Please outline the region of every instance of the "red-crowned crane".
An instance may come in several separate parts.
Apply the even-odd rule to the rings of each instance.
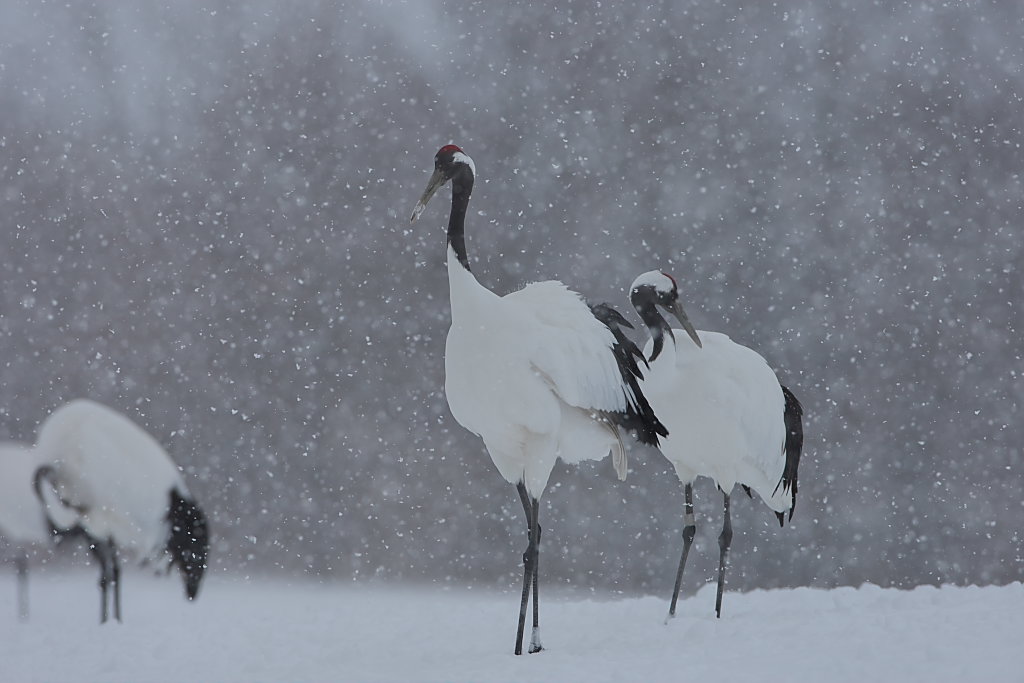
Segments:
[[[2,442],[0,446],[0,536],[7,540],[9,548],[15,553],[14,560],[17,573],[17,600],[19,619],[28,619],[28,557],[31,549],[52,544],[54,537],[42,507],[33,492],[33,479],[37,464],[36,451],[30,445],[13,442]]]
[[[206,516],[189,493],[179,469],[158,442],[149,434],[119,412],[91,400],[77,399],[57,409],[40,425],[37,447],[40,465],[35,474],[35,490],[58,534],[84,535],[100,566],[101,622],[108,620],[108,591],[112,591],[113,615],[120,622],[120,574],[119,553],[143,563],[180,568],[188,600],[196,598],[206,565],[209,539]]]
[[[796,501],[798,467],[803,443],[802,406],[793,394],[781,384],[762,356],[719,332],[697,331],[689,321],[680,301],[676,280],[657,270],[641,274],[631,285],[630,300],[652,335],[644,350],[650,368],[641,386],[651,405],[672,435],[661,441],[660,450],[672,464],[685,489],[683,545],[668,616],[674,616],[685,564],[695,533],[692,484],[698,476],[710,477],[724,494],[724,523],[719,539],[720,553],[715,614],[720,618],[727,555],[731,543],[730,494],[737,483],[750,495],[753,489],[776,514],[782,526],[787,510],[791,520]],[[674,331],[658,309],[673,313],[684,329]],[[676,333],[688,335],[693,342],[677,339]]]
[[[589,307],[578,294],[556,281],[538,282],[501,297],[480,284],[471,272],[464,236],[465,218],[476,172],[473,160],[455,145],[444,146],[436,153],[432,175],[411,216],[414,222],[437,190],[451,181],[452,201],[447,234],[447,260],[452,319],[445,350],[445,392],[453,416],[463,427],[480,436],[499,473],[516,487],[526,515],[528,537],[515,654],[521,654],[529,595],[533,587],[533,624],[529,653],[540,651],[538,592],[539,502],[557,457],[572,464],[585,459],[601,459],[610,453],[620,480],[626,476],[626,455],[617,429],[632,431],[642,443],[655,444],[666,432],[640,390],[639,350],[619,329],[629,324],[608,305]]]

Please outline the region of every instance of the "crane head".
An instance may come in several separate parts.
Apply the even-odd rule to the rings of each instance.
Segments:
[[[191,600],[196,597],[207,563],[207,556],[209,545],[209,534],[206,516],[194,501],[185,497],[175,488],[170,491],[170,506],[167,518],[170,528],[170,532],[166,548],[169,555],[169,562],[171,566],[177,565],[183,577],[187,597]]]
[[[468,173],[468,181],[470,189],[475,175],[475,165],[472,159],[453,143],[442,147],[434,157],[434,170],[423,193],[417,203],[410,218],[410,222],[414,222],[424,210],[428,202],[439,188],[456,177]]]
[[[695,328],[689,320],[679,298],[678,286],[674,278],[666,273],[657,270],[644,273],[636,278],[630,288],[630,301],[639,312],[643,306],[660,307],[673,315],[698,347],[702,347],[702,343]],[[670,327],[666,327],[668,334],[674,339],[674,335]]]

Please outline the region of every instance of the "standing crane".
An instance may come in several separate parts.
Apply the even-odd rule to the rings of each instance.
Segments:
[[[738,483],[750,497],[755,490],[783,525],[788,511],[790,520],[796,505],[798,467],[803,444],[802,407],[791,391],[781,384],[762,356],[721,333],[695,330],[681,305],[677,284],[671,276],[654,270],[638,276],[630,288],[630,301],[652,334],[643,351],[650,367],[642,387],[655,411],[672,434],[661,442],[660,450],[673,465],[685,491],[683,545],[668,616],[674,616],[685,564],[695,533],[692,484],[698,476],[710,476],[724,495],[724,523],[719,539],[720,552],[715,614],[720,618],[727,557],[731,543],[730,494]],[[658,308],[675,315],[683,329],[673,330]],[[676,332],[687,335],[694,343],[676,341]]]
[[[476,174],[474,161],[456,145],[446,145],[437,152],[431,177],[411,216],[416,221],[437,189],[451,182],[452,200],[447,232],[447,260],[452,320],[445,349],[445,391],[452,414],[463,427],[481,437],[499,474],[516,487],[526,516],[528,543],[524,556],[524,574],[515,652],[521,655],[529,595],[533,588],[533,624],[529,653],[541,651],[538,602],[539,502],[557,457],[571,464],[588,459],[602,459],[610,453],[619,479],[626,478],[626,456],[618,429],[632,431],[641,442],[654,445],[667,433],[641,391],[640,351],[621,331],[630,324],[608,305],[588,306],[580,296],[558,281],[537,282],[502,297],[481,285],[471,272],[464,234],[466,213]]]
[[[35,490],[58,534],[83,535],[100,565],[101,623],[108,620],[108,597],[111,590],[114,618],[121,621],[119,552],[142,563],[179,567],[188,600],[196,598],[206,565],[209,539],[206,516],[191,496],[178,468],[155,439],[124,415],[98,403],[80,398],[57,409],[40,426],[37,447],[40,465],[35,474]]]

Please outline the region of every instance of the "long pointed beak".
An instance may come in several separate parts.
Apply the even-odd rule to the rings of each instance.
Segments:
[[[684,310],[681,303],[677,300],[671,311],[676,318],[690,337],[699,348],[702,348],[702,343],[698,335],[697,331],[689,320],[687,315]]]
[[[440,169],[435,169],[429,180],[427,185],[422,195],[415,206],[410,219],[410,223],[415,222],[425,209],[428,202],[436,192],[448,180]]]

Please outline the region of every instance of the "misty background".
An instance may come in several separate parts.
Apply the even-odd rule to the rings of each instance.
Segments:
[[[393,1],[67,3],[9,0],[0,5],[0,437],[34,442],[37,423],[64,401],[85,395],[124,411],[166,446],[211,517],[213,571],[515,586],[527,535],[517,494],[496,472],[480,440],[453,422],[443,392],[443,352],[449,317],[444,245],[449,193],[442,190],[417,225],[407,222],[440,146],[453,141],[474,158],[479,172],[466,228],[470,257],[480,282],[502,294],[535,280],[558,278],[595,301],[610,301],[637,323],[624,291],[638,273],[658,267],[677,276],[691,320],[759,351],[804,404],[806,437],[796,514],[784,530],[761,502],[736,495],[729,588],[1005,582],[1022,579],[1022,351],[1024,4],[1013,2],[706,2],[592,3]],[[633,444],[627,482],[617,482],[609,461],[555,469],[541,505],[543,580],[586,590],[669,593],[681,545],[682,487],[659,452]],[[698,533],[683,591],[714,578],[722,499],[704,479],[696,486]]]

